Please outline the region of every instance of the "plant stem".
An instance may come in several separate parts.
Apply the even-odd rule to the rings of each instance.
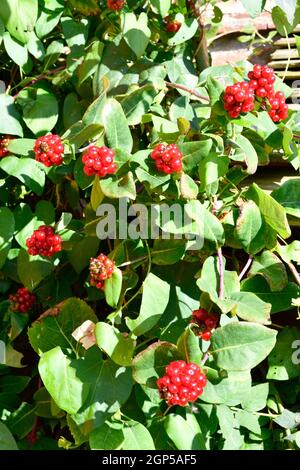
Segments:
[[[209,357],[209,352],[206,352],[201,362],[202,367],[204,364],[205,366],[205,364]]]
[[[241,281],[249,269],[253,261],[253,257],[250,255],[248,260],[244,267],[239,276],[239,280]]]
[[[26,85],[23,87],[24,88],[12,97],[15,99],[16,99],[21,91],[26,88],[46,78],[47,78],[47,76],[54,74],[65,69],[66,67],[65,65],[56,68],[52,70],[47,71],[36,78],[32,80]]]
[[[192,89],[180,84],[168,82],[169,81],[165,81],[166,85],[171,88],[178,89],[185,91],[192,95],[196,96],[199,99],[201,99],[205,101],[210,102],[210,99],[207,97],[203,95],[202,95],[194,89]]]
[[[222,300],[224,299],[224,264],[223,260],[222,249],[220,248],[219,247],[217,252],[218,256],[218,260],[219,278],[219,299]]]
[[[300,275],[299,273],[291,261],[284,260],[280,255],[279,255],[288,266],[296,281],[299,286],[300,286]],[[278,245],[281,246],[283,246],[279,243],[278,241]]]

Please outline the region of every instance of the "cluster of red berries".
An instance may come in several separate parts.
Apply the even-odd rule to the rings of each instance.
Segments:
[[[107,8],[113,10],[117,11],[122,9],[124,7],[125,1],[126,0],[107,0]]]
[[[227,112],[231,118],[236,118],[243,112],[248,112],[254,110],[254,91],[247,82],[243,81],[244,82],[239,82],[233,85],[227,86],[225,91],[224,98],[224,107]]]
[[[39,255],[47,257],[51,257],[56,253],[61,251],[62,247],[61,246],[62,240],[60,236],[55,233],[53,227],[49,226],[42,225],[36,230],[33,233],[26,241],[26,247],[27,245],[29,255]]]
[[[202,371],[200,367],[193,363],[187,363],[181,359],[170,363],[166,368],[165,375],[157,380],[157,386],[160,392],[161,398],[165,400],[169,406],[179,405],[180,406],[186,406],[190,402],[195,402],[202,393],[207,382],[206,376]]]
[[[0,139],[0,158],[2,158],[8,156],[10,152],[9,151],[7,148],[7,147],[9,143],[12,139],[10,137],[6,136],[6,137]]]
[[[34,148],[35,157],[37,161],[42,163],[48,167],[61,165],[63,161],[62,156],[64,152],[64,147],[62,143],[61,139],[58,135],[50,134],[49,135],[43,136],[38,138],[35,143]]]
[[[96,258],[91,258],[90,261],[89,272],[90,270],[90,284],[98,289],[103,290],[104,288],[104,281],[110,278],[114,271],[115,265],[114,261],[110,260],[106,255],[101,254]]]
[[[249,82],[240,82],[226,87],[224,97],[224,107],[231,118],[236,118],[243,112],[249,112],[253,110],[255,97],[259,98],[261,101],[261,106],[265,109],[269,109],[269,115],[275,123],[288,118],[288,106],[286,102],[284,94],[281,92],[275,92],[274,85],[276,78],[274,70],[266,65],[263,66],[256,64],[248,74]]]
[[[9,295],[9,299],[11,303],[10,309],[15,312],[25,313],[27,312],[32,308],[36,301],[36,297],[35,295],[30,293],[28,289],[24,287],[23,287],[18,289],[18,291],[13,295]]]
[[[197,325],[196,329],[194,332],[204,340],[209,341],[212,335],[212,331],[216,328],[219,322],[219,315],[212,313],[207,312],[205,309],[199,309],[192,312],[191,323]]]
[[[166,146],[163,144],[158,144],[151,153],[151,157],[155,162],[157,170],[169,174],[176,172],[180,172],[182,169],[182,160],[183,154],[179,150],[176,144],[170,144]]]
[[[167,31],[171,33],[175,33],[178,32],[182,25],[178,20],[173,19],[169,16],[168,16],[164,18],[164,22],[166,23],[166,27]]]
[[[84,165],[83,171],[89,176],[96,175],[100,177],[104,177],[108,174],[113,174],[117,171],[117,166],[114,162],[115,152],[111,149],[105,146],[100,147],[94,146],[90,146],[87,151],[82,157],[82,161]]]
[[[288,116],[288,106],[286,102],[284,94],[281,92],[275,92],[274,85],[276,78],[275,74],[273,69],[267,66],[261,66],[257,64],[253,66],[253,71],[249,72],[248,75],[250,82],[249,82],[251,87],[254,91],[257,97],[267,100],[271,108],[269,111],[270,116],[274,122],[278,122],[287,118]],[[266,105],[267,103],[263,103]]]

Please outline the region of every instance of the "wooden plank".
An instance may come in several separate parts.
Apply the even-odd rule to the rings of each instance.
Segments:
[[[272,61],[267,64],[274,69],[285,69],[286,66],[288,62],[288,59],[284,60]],[[300,59],[291,59],[289,62],[289,68],[291,68],[300,67]]]
[[[295,59],[299,58],[298,50],[296,49],[291,49],[289,52],[289,49],[278,49],[271,54],[271,58],[274,60],[287,59],[289,56],[291,59]]]

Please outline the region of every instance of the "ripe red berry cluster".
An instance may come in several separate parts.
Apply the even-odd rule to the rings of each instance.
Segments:
[[[205,309],[199,309],[192,312],[191,323],[198,325],[195,333],[199,336],[205,341],[209,341],[212,335],[212,331],[216,328],[219,322],[219,315],[212,313],[207,312]]]
[[[103,290],[104,288],[104,281],[108,279],[112,276],[115,266],[114,261],[110,260],[106,255],[101,254],[96,258],[90,258],[90,268],[89,266],[90,273],[90,284],[98,289]]]
[[[202,371],[200,367],[193,363],[187,363],[182,360],[171,362],[166,368],[165,375],[157,380],[157,386],[160,392],[161,398],[165,400],[169,406],[179,405],[180,406],[186,406],[190,402],[195,402],[202,393],[207,382],[206,376]]]
[[[163,144],[158,144],[154,149],[151,154],[151,159],[155,160],[156,168],[160,171],[169,174],[176,172],[180,172],[182,169],[182,160],[183,154],[179,150],[176,144],[170,144],[166,146]]]
[[[56,253],[61,251],[62,247],[61,246],[62,240],[59,235],[55,234],[54,230],[51,226],[47,226],[43,225],[33,232],[33,233],[26,241],[26,247],[27,245],[29,255],[39,255],[47,257],[51,257]]]
[[[6,136],[6,137],[0,139],[0,158],[2,158],[8,156],[10,152],[9,151],[7,148],[7,147],[9,143],[12,139],[10,137]]]
[[[278,122],[287,118],[288,116],[288,106],[286,102],[284,94],[281,92],[275,92],[274,85],[276,78],[275,74],[273,69],[267,66],[261,66],[257,64],[253,66],[253,71],[249,72],[248,76],[250,80],[249,84],[254,91],[257,97],[264,99],[266,105],[266,100],[267,100],[271,108],[269,111],[270,116],[274,122]]]
[[[100,177],[104,177],[108,174],[113,174],[117,171],[117,166],[114,162],[115,152],[111,149],[105,146],[100,147],[94,146],[90,146],[87,151],[82,157],[82,161],[84,164],[84,172],[89,176],[96,175]]]
[[[62,155],[64,151],[64,147],[60,138],[58,135],[50,134],[45,136],[39,137],[36,141],[34,147],[35,157],[37,161],[42,163],[48,167],[61,165],[63,161]]]
[[[120,10],[124,7],[125,1],[125,0],[107,0],[107,8],[113,10],[118,11],[116,10]]]
[[[32,308],[36,301],[36,297],[35,295],[30,293],[28,289],[24,287],[23,287],[18,289],[18,290],[14,295],[10,295],[9,298],[11,305],[10,307],[12,311],[23,313],[27,312]]]
[[[247,82],[243,81],[244,82],[239,82],[233,85],[227,86],[225,91],[224,98],[224,107],[227,112],[231,118],[236,118],[243,112],[251,112],[254,108],[254,91]]]
[[[182,25],[182,23],[177,20],[173,19],[169,16],[167,16],[164,20],[165,24],[166,22],[166,27],[167,31],[171,33],[175,33],[178,32]]]

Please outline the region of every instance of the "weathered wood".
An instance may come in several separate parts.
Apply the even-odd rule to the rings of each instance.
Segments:
[[[299,58],[298,50],[296,49],[290,49],[292,50],[286,49],[278,49],[271,54],[271,58],[274,60],[287,59],[289,56],[291,59],[295,59]]]
[[[267,64],[274,69],[285,69],[285,68],[288,62],[289,65],[289,69],[291,68],[295,68],[300,67],[300,59],[293,59],[289,61],[287,59],[285,60],[272,61]]]

